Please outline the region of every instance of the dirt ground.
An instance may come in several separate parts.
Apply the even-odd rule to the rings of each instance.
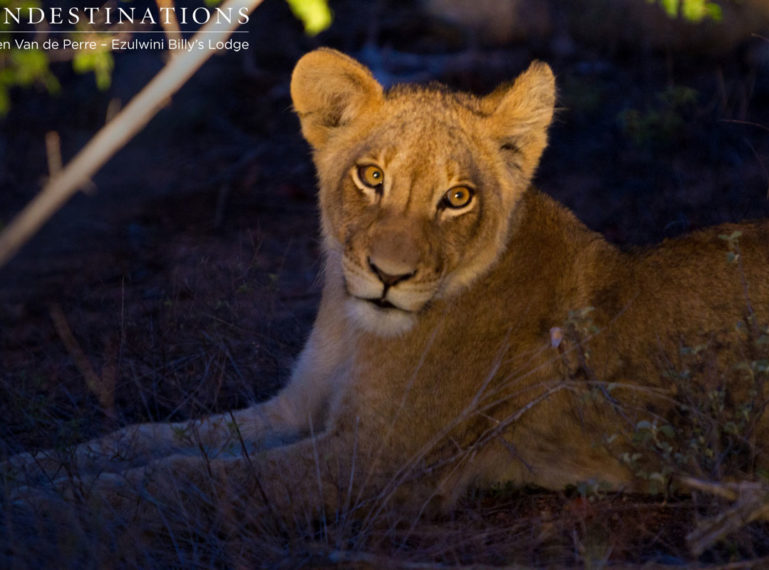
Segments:
[[[557,75],[560,109],[536,182],[541,189],[571,207],[584,222],[624,248],[648,245],[708,224],[769,216],[769,40],[754,34],[708,54],[699,44],[669,46],[647,27],[631,42],[621,35],[578,33],[573,12],[552,1],[545,30],[500,42],[485,41],[482,33],[425,12],[426,3],[386,0],[375,2],[331,1],[336,16],[331,29],[315,38],[306,37],[282,0],[267,0],[252,16],[248,27],[251,50],[214,57],[146,128],[95,177],[90,193],[77,196],[0,272],[0,459],[21,451],[78,442],[130,422],[177,420],[238,407],[266,398],[280,387],[310,328],[318,298],[319,257],[314,171],[290,104],[288,84],[292,66],[301,54],[321,44],[339,48],[369,64],[382,81],[437,80],[453,87],[482,93],[515,76],[535,57],[549,62]],[[401,528],[368,543],[367,555],[333,560],[349,567],[380,567],[407,564],[569,565],[598,567],[606,563],[694,565],[683,538],[702,511],[690,500],[516,490],[473,497],[449,520],[431,522],[406,533]],[[0,223],[6,223],[37,192],[47,173],[44,133],[58,131],[65,160],[73,156],[103,123],[113,105],[125,103],[163,65],[165,53],[139,52],[118,55],[111,88],[98,92],[92,77],[75,75],[65,63],[54,66],[64,90],[55,98],[35,89],[15,92],[12,111],[0,124]],[[766,527],[755,525],[730,542],[706,553],[697,563],[717,565],[769,556]],[[290,561],[330,567],[333,558],[303,553]],[[628,19],[614,24],[623,30],[638,24]]]

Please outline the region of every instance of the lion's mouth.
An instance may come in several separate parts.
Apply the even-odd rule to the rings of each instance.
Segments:
[[[400,309],[393,304],[385,299],[381,298],[376,298],[372,299],[363,299],[381,309]]]

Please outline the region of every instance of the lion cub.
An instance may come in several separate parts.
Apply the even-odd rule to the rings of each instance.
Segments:
[[[734,364],[757,357],[745,352],[769,320],[769,222],[711,228],[637,253],[622,253],[548,197],[529,186],[545,146],[555,103],[554,77],[548,65],[536,62],[513,82],[482,98],[437,87],[400,86],[384,91],[366,67],[337,51],[321,48],[302,57],[292,74],[291,95],[317,169],[324,258],[324,289],[317,319],[288,384],[275,398],[241,411],[182,423],[135,425],[77,447],[69,461],[76,480],[89,479],[93,496],[122,508],[136,508],[135,488],[152,497],[152,508],[242,497],[249,513],[262,513],[260,506],[285,516],[323,507],[333,510],[377,509],[396,498],[419,510],[431,503],[449,509],[469,486],[504,481],[555,488],[587,479],[626,489],[639,487],[633,464],[625,459],[635,425],[660,425],[676,409],[676,385],[670,379],[684,347],[705,346],[712,359],[689,379],[695,390],[709,390],[721,378],[731,401],[749,394],[755,403],[766,402],[764,383],[747,385],[748,373],[734,372]],[[7,467],[19,474],[55,474],[61,457],[49,452],[12,458]],[[766,413],[740,436],[752,441],[767,441]],[[746,467],[769,466],[764,445]]]

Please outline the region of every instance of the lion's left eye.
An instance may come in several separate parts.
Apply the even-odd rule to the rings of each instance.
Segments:
[[[381,188],[384,182],[384,173],[380,167],[373,165],[363,165],[358,167],[358,171],[357,172],[359,180],[367,187],[377,190]]]
[[[474,196],[474,192],[471,188],[464,186],[458,186],[453,188],[452,188],[445,193],[442,201],[444,206],[449,208],[456,209],[464,208],[470,204]]]

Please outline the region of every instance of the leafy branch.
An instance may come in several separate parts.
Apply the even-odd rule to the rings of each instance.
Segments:
[[[99,131],[61,172],[55,173],[41,191],[16,217],[0,235],[0,265],[4,264],[70,197],[87,184],[99,168],[142,129],[165,104],[168,100],[200,67],[212,54],[212,50],[193,50],[176,56],[135,96],[125,108]],[[197,40],[206,36],[215,42],[227,40],[238,25],[237,21],[231,22],[211,20],[196,35]],[[245,8],[250,12],[264,0],[227,0],[224,5],[236,11],[240,8]]]
[[[74,71],[80,74],[93,73],[97,87],[101,90],[109,89],[114,63],[114,58],[110,49],[102,47],[100,42],[95,49],[79,50],[68,53],[61,49],[55,53],[41,49],[33,49],[28,47],[5,49],[0,48],[0,117],[8,113],[11,107],[11,90],[17,87],[28,88],[34,85],[43,86],[51,95],[60,92],[61,86],[50,68],[50,60],[71,60]],[[332,14],[327,0],[286,0],[293,14],[302,21],[306,34],[315,35],[328,28],[332,20]],[[42,8],[39,0],[0,0],[0,10],[7,8],[12,11]],[[160,20],[166,32],[179,32],[178,23],[172,15],[169,25],[164,18]],[[158,7],[172,8],[174,4],[173,0],[156,0]],[[12,32],[12,25],[0,22],[0,32]],[[221,4],[223,0],[204,0],[207,7],[213,7]],[[78,32],[96,31],[93,26],[85,26],[78,24]],[[46,29],[40,29],[36,37],[42,38],[46,37]],[[126,35],[124,31],[117,31],[115,36]],[[98,21],[95,27],[100,28]]]
[[[64,169],[50,173],[51,178],[41,191],[12,221],[0,235],[0,266],[4,265],[72,195],[89,183],[93,175],[121,148],[141,130],[212,54],[213,50],[193,50],[177,54],[132,100],[128,105],[96,134]],[[331,22],[326,0],[291,0],[295,6],[303,6],[297,14],[303,18],[306,30],[317,33]],[[213,42],[226,41],[239,23],[235,20],[230,22],[213,20],[203,26],[193,39],[200,41],[205,37]],[[33,59],[37,66],[31,70],[25,67],[18,68],[25,81],[32,82],[47,73],[47,61]],[[227,0],[222,7],[236,12],[243,8],[249,13],[264,0]],[[2,103],[2,70],[0,70],[0,107]],[[3,2],[23,2],[28,0],[0,0],[0,8]],[[327,10],[327,18],[322,13],[323,7]]]
[[[674,18],[682,17],[688,22],[698,23],[708,19],[715,21],[721,21],[723,16],[722,9],[718,3],[710,0],[647,0],[648,3],[659,4],[669,17]]]

